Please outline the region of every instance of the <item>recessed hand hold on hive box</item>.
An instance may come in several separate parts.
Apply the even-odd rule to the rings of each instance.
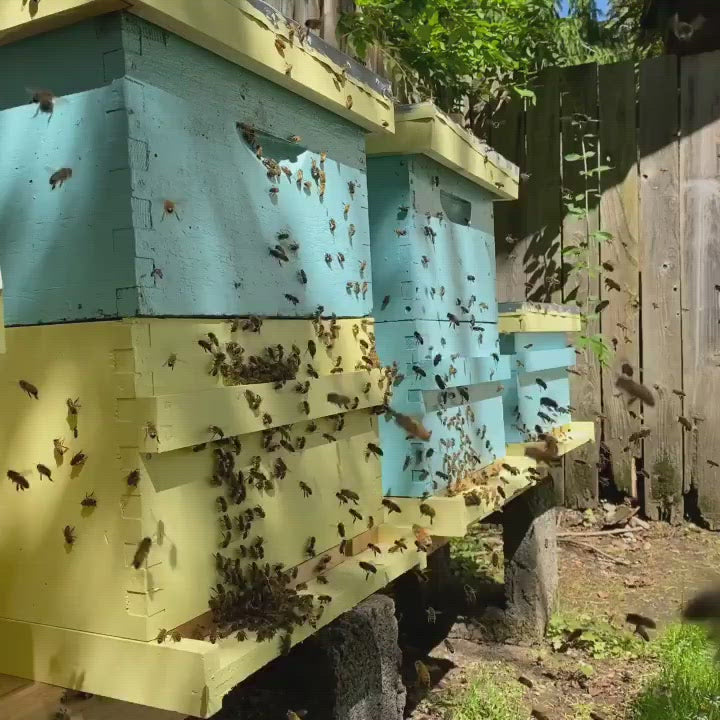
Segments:
[[[372,310],[364,128],[258,75],[132,15],[117,12],[0,47],[0,65],[14,69],[0,78],[0,134],[7,139],[0,163],[0,192],[6,200],[0,261],[7,278],[23,278],[22,286],[9,282],[5,298],[7,322],[12,325],[142,316],[308,316],[320,305],[340,316],[364,316]],[[301,49],[296,40],[291,52],[332,75],[311,50]],[[362,96],[387,115],[390,103],[368,86]],[[365,86],[353,76],[349,59],[344,94]],[[380,127],[378,117],[368,121],[353,111],[357,121]],[[270,31],[268,52],[276,53]],[[20,139],[34,137],[32,148]],[[41,65],[26,62],[41,57]]]

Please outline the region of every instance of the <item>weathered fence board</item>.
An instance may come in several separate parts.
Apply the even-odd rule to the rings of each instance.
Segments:
[[[612,237],[600,241],[600,258],[602,262],[600,294],[604,302],[610,303],[601,313],[601,329],[606,342],[614,348],[613,358],[609,365],[602,368],[602,385],[604,442],[608,452],[608,470],[617,488],[636,497],[634,455],[642,456],[642,444],[629,442],[629,437],[640,428],[641,410],[639,403],[627,408],[626,398],[615,389],[615,381],[624,363],[630,364],[638,375],[640,370],[640,327],[639,323],[640,293],[638,230],[638,178],[636,122],[635,73],[633,62],[599,66],[600,150],[600,227]]]
[[[565,196],[571,198],[585,194],[587,212],[582,218],[569,213],[564,216],[562,232],[564,251],[569,246],[580,246],[599,226],[598,190],[597,173],[583,177],[580,173],[598,166],[597,153],[598,106],[597,93],[598,70],[595,64],[566,68],[561,77],[561,120],[563,167],[562,185]],[[598,498],[598,459],[597,444],[580,447],[565,468],[565,504],[571,507],[586,507]],[[600,372],[598,359],[590,349],[578,350],[577,374],[571,377],[571,390],[576,416],[585,420],[595,420],[602,411]],[[563,302],[576,302],[591,313],[599,295],[599,278],[584,270],[573,274],[564,265],[563,284]],[[596,267],[600,261],[596,243],[588,242],[587,261],[589,266]],[[599,333],[599,321],[591,316],[583,333],[588,337]],[[572,154],[583,155],[588,152],[596,152],[585,160],[567,161]]]
[[[522,236],[524,240],[522,260],[526,277],[526,291],[524,296],[512,298],[514,300],[527,299],[539,302],[561,302],[562,297],[561,248],[561,237],[560,233],[561,215],[560,80],[560,72],[556,69],[549,69],[540,77],[535,90],[537,98],[535,105],[530,104],[527,110],[526,174],[529,176],[524,188],[525,198]]]
[[[720,87],[717,82],[720,72],[720,53],[683,57],[681,69],[681,120],[680,163],[681,234],[684,240],[682,270],[681,308],[684,387],[686,395],[685,416],[693,425],[693,430],[685,432],[685,478],[691,489],[697,488],[697,507],[712,528],[720,529],[720,469],[710,465],[709,461],[720,462],[720,326],[718,283],[720,279],[720,188],[718,163],[720,151]]]
[[[681,245],[679,203],[679,146],[677,140],[679,125],[677,95],[670,91],[678,86],[678,66],[676,57],[664,56],[643,62],[640,67],[639,98],[640,209],[639,243],[642,248],[642,321],[643,377],[654,390],[657,406],[644,408],[644,425],[652,432],[644,442],[644,510],[651,519],[679,522],[683,517],[683,431],[676,418],[683,413],[683,398],[674,391],[682,392],[681,307]]]
[[[525,299],[525,274],[523,261],[522,218],[524,203],[527,197],[527,187],[521,183],[518,201],[495,203],[494,208],[495,237],[496,241],[497,283],[498,302],[515,301]],[[491,144],[495,150],[516,164],[525,165],[525,123],[524,100],[516,95],[502,107],[496,114],[491,132]]]

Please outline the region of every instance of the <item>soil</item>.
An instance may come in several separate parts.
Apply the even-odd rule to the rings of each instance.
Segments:
[[[447,619],[443,628],[453,650],[439,637],[440,627],[427,633],[437,642],[422,658],[419,640],[408,641],[408,632],[418,632],[418,626],[400,636],[404,644],[409,717],[413,720],[434,720],[447,717],[439,699],[462,689],[476,664],[499,662],[516,678],[529,679],[532,687],[522,686],[528,706],[549,709],[548,716],[556,720],[586,720],[591,710],[607,720],[626,718],[629,704],[654,669],[653,659],[595,659],[579,648],[557,653],[548,639],[535,645],[522,646],[488,641],[487,623],[478,622],[467,611]],[[598,537],[572,536],[590,547],[586,549],[559,539],[560,594],[559,610],[569,616],[587,615],[599,620],[607,620],[615,627],[631,630],[624,622],[626,612],[640,613],[656,620],[659,633],[668,623],[677,622],[682,604],[693,592],[720,577],[720,536],[688,524],[676,527],[661,523],[653,523],[633,534]],[[598,527],[587,527],[579,513],[564,510],[558,532],[594,532]],[[428,692],[419,693],[413,668],[415,659],[421,657],[430,669],[433,684]],[[497,528],[486,528],[480,543],[488,554],[497,553],[499,534]],[[618,563],[592,552],[592,546],[617,559]],[[491,604],[484,617],[493,616]]]

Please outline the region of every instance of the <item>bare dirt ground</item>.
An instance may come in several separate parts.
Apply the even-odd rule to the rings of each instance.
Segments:
[[[669,623],[676,622],[684,599],[720,575],[720,535],[689,525],[674,527],[659,523],[625,536],[572,537],[605,553],[609,558],[563,540],[559,542],[560,588],[560,610],[568,625],[555,628],[555,648],[551,637],[533,647],[487,642],[466,612],[456,615],[449,609],[452,624],[437,622],[436,645],[422,658],[422,650],[414,647],[406,627],[400,637],[405,645],[405,671],[409,692],[408,714],[414,720],[433,720],[450,717],[442,701],[465,688],[476,664],[499,662],[515,678],[523,678],[522,687],[529,711],[531,707],[545,708],[552,719],[586,720],[595,716],[609,720],[626,718],[628,705],[654,668],[654,660],[643,653],[643,642],[636,636],[624,635],[641,650],[624,657],[606,657],[624,648],[623,634],[632,629],[624,623],[626,612],[642,613],[658,621],[658,634]],[[594,621],[611,624],[618,632],[609,640],[602,633],[587,646],[557,647],[571,630]],[[486,555],[489,588],[497,577],[499,537],[496,529],[482,529],[476,543]],[[433,682],[429,693],[418,690],[413,660],[421,657],[429,668]],[[560,532],[590,532],[598,528],[582,527],[579,513],[564,512]],[[442,638],[450,639],[450,647]]]

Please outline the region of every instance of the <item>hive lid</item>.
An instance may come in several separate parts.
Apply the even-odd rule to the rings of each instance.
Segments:
[[[499,199],[518,199],[519,168],[513,164],[454,121],[430,102],[412,105],[400,105],[395,108],[395,136],[387,133],[368,135],[366,146],[368,155],[393,155],[424,154],[446,167],[488,190]]]
[[[262,0],[219,0],[213,3],[213,13],[207,12],[207,4],[198,0],[134,0],[130,3],[123,0],[56,0],[52,3],[23,3],[19,2],[0,2],[0,45],[69,25],[97,15],[124,9],[259,75],[372,132],[392,132],[394,123],[393,108],[390,98],[389,83],[312,33],[300,43],[301,27],[284,17]]]
[[[581,313],[577,306],[552,303],[541,303],[525,301],[507,302],[498,304],[498,329],[500,333],[529,332],[579,332],[582,328]]]

